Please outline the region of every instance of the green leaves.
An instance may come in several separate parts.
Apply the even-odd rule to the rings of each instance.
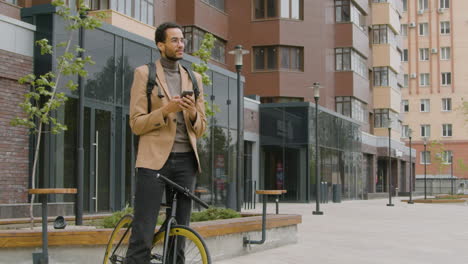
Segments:
[[[24,94],[24,101],[19,104],[25,115],[13,118],[9,123],[13,126],[23,126],[29,129],[31,133],[43,133],[36,127],[40,124],[45,124],[49,125],[49,132],[53,134],[57,134],[67,130],[66,126],[60,123],[58,119],[50,115],[50,114],[64,105],[68,98],[63,92],[57,92],[57,86],[62,76],[73,75],[87,76],[86,65],[95,65],[90,56],[81,57],[85,50],[79,46],[75,46],[71,52],[70,49],[71,39],[74,34],[69,34],[69,40],[55,44],[55,48],[47,39],[43,39],[36,41],[36,45],[40,47],[41,55],[52,55],[57,48],[65,48],[63,54],[56,59],[57,66],[55,72],[51,72],[38,76],[33,74],[29,74],[20,78],[18,82],[21,84],[30,86],[30,91]],[[71,9],[66,5],[64,0],[55,0],[51,3],[57,7],[57,14],[63,18],[67,24],[66,28],[72,31],[80,28],[91,29],[101,26],[100,18],[105,18],[105,13],[95,13],[95,17],[87,16],[89,9],[86,5],[83,0],[78,0],[78,11],[73,15]],[[63,86],[71,91],[75,91],[78,87],[71,79]]]

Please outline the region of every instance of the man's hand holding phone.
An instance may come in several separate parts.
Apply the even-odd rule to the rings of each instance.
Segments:
[[[193,121],[196,119],[196,114],[197,114],[195,105],[195,101],[193,95],[193,91],[183,91],[181,95],[182,98],[181,99],[179,104],[181,108],[189,113],[190,120]]]

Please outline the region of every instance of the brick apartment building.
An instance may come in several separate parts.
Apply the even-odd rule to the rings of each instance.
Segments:
[[[320,164],[322,181],[327,182],[330,199],[338,189],[344,199],[361,199],[387,195],[390,179],[392,193],[410,191],[410,150],[400,141],[401,119],[400,111],[401,89],[404,85],[400,58],[403,51],[400,35],[400,18],[404,15],[402,1],[332,0],[316,1],[294,0],[253,0],[249,1],[195,0],[162,1],[144,0],[97,0],[88,2],[92,10],[101,10],[107,13],[106,23],[97,33],[84,32],[85,48],[98,62],[90,71],[90,79],[96,79],[110,60],[123,69],[109,85],[116,90],[110,102],[91,84],[85,85],[85,116],[102,122],[90,123],[91,132],[72,132],[48,141],[41,169],[42,183],[52,187],[75,186],[76,166],[69,161],[76,159],[74,138],[80,133],[86,133],[90,145],[97,137],[95,130],[114,132],[112,140],[97,153],[91,149],[85,150],[85,170],[90,172],[84,184],[90,186],[85,192],[87,211],[114,210],[124,205],[131,198],[132,168],[131,136],[125,125],[128,108],[125,98],[131,79],[133,68],[159,56],[152,43],[154,27],[164,21],[175,21],[183,26],[187,42],[186,53],[197,50],[206,31],[217,37],[211,60],[213,85],[206,88],[211,100],[222,109],[214,118],[210,131],[212,141],[206,141],[205,166],[201,181],[219,203],[229,206],[226,190],[219,189],[218,180],[235,183],[236,93],[234,59],[228,52],[240,44],[251,53],[244,57],[245,94],[261,102],[260,106],[252,99],[246,104],[244,118],[246,126],[245,148],[253,151],[245,155],[254,161],[241,180],[246,192],[250,183],[256,182],[258,188],[283,188],[288,190],[285,200],[306,202],[315,199],[315,131],[312,83],[319,82],[322,86],[319,104],[319,128]],[[45,1],[0,1],[1,5],[24,7],[21,20],[37,25],[37,32],[59,38],[63,31],[52,7]],[[79,98],[71,94],[72,99],[63,114],[65,123],[76,124],[71,116]],[[110,160],[104,167],[100,166],[98,187],[90,185],[96,179],[93,158],[97,155],[102,160]],[[102,205],[93,202],[94,194],[102,190]],[[391,152],[387,152],[390,124]],[[393,175],[389,177],[389,153]],[[123,146],[115,144],[121,138],[125,138]],[[64,153],[65,158],[57,159],[57,153]],[[214,138],[222,139],[223,144],[219,146]],[[117,194],[116,190],[122,190],[123,196]],[[194,60],[188,55],[188,63]]]
[[[415,1],[403,0],[403,15],[401,19],[401,27],[403,48],[402,61],[404,77],[404,88],[402,88],[402,110],[404,117],[402,136],[408,144],[409,129],[412,130],[413,147],[417,150],[416,171],[416,176],[422,182],[424,178],[424,167],[426,167],[426,177],[434,181],[434,189],[439,180],[455,177],[460,178],[468,178],[468,171],[466,165],[468,161],[468,128],[460,108],[468,97],[468,86],[466,79],[468,68],[465,59],[468,55],[468,47],[466,34],[466,11],[468,7],[468,2],[456,0],[421,0]],[[426,140],[426,153],[424,153],[424,136]]]

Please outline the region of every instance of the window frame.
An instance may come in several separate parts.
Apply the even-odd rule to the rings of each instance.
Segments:
[[[419,48],[419,60],[422,61],[429,61],[429,48]]]
[[[442,110],[440,111],[445,112],[451,112],[452,110],[452,98],[443,98],[441,99],[442,103]]]
[[[201,1],[210,6],[222,12],[225,12],[226,2],[225,0],[201,0]],[[218,7],[217,5],[212,3],[212,1],[219,2],[217,1],[222,1],[222,6],[223,8]]]
[[[420,127],[421,131],[420,132],[421,137],[423,137],[430,138],[431,134],[431,125],[429,124],[421,124]]]
[[[418,24],[418,36],[428,36],[428,26],[429,26],[427,22],[423,22]]]
[[[419,0],[418,3],[418,10],[424,10],[424,11],[428,10],[429,1],[427,0]]]
[[[402,103],[402,112],[407,113],[409,112],[409,101],[407,100],[403,100],[401,101]]]
[[[446,123],[442,124],[442,137],[453,137],[453,125],[451,124]]]
[[[450,60],[451,58],[451,47],[441,47],[440,50],[440,60]]]
[[[440,21],[440,34],[443,35],[450,35],[451,29],[451,25],[450,21]]]
[[[452,164],[453,160],[453,151],[451,150],[444,150],[442,153],[442,160],[443,164]]]
[[[430,112],[430,99],[420,99],[420,112],[422,113],[426,113]]]
[[[281,71],[300,72],[304,72],[304,52],[303,47],[294,46],[276,45],[270,45],[266,46],[252,46],[252,71],[255,72]],[[263,68],[257,68],[256,62],[257,60],[256,54],[257,50],[261,50],[264,49],[264,57]],[[289,55],[289,67],[285,69],[282,65],[282,58],[281,56],[284,49],[288,49]],[[269,67],[270,60],[269,62],[268,50],[269,48],[276,49],[275,56],[275,64],[273,69]],[[293,67],[293,58],[294,52],[292,51],[299,51],[299,69]]]
[[[409,58],[409,53],[408,49],[403,49],[401,58],[401,62],[408,62]]]
[[[450,7],[450,0],[440,0],[439,3],[439,8],[444,9],[449,9]]]
[[[425,151],[421,151],[420,154],[420,164],[431,164],[431,151],[427,151],[427,150]]]
[[[256,21],[269,20],[282,19],[298,21],[304,21],[304,0],[254,0],[252,3],[252,20]],[[256,1],[261,1],[263,4],[263,17],[257,17],[256,8]],[[293,1],[297,1],[299,9],[299,18],[292,18],[293,6]],[[282,5],[283,1],[288,1],[288,9],[289,17],[282,17]],[[274,9],[275,16],[269,16],[268,11],[269,1],[273,1],[274,6],[275,10]],[[205,1],[207,0],[202,0]]]
[[[450,86],[452,83],[452,73],[450,72],[442,72],[441,75],[441,85],[444,86]]]
[[[419,86],[422,87],[426,87],[430,86],[430,74],[428,73],[420,73],[419,78]]]

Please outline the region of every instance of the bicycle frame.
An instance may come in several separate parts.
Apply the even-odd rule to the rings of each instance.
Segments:
[[[175,218],[176,214],[177,206],[177,192],[178,191],[174,192],[171,209],[171,213],[170,217],[166,219],[161,227],[161,229],[154,235],[156,236],[161,230],[165,230],[165,239],[163,249],[163,264],[165,264],[167,259],[168,254],[167,253],[169,245],[169,240],[171,227],[174,223],[175,226],[177,223]],[[174,256],[176,256],[177,247],[174,247]],[[176,259],[177,258],[174,258],[174,264]]]

